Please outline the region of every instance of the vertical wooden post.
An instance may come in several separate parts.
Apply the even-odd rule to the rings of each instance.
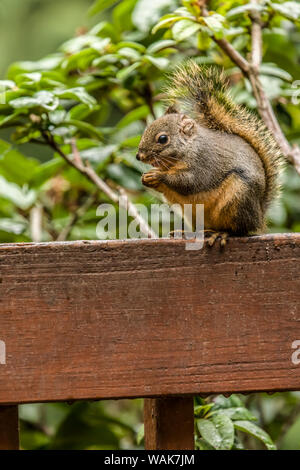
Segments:
[[[19,450],[19,429],[18,410],[18,406],[0,406],[0,450]]]
[[[194,450],[194,422],[193,397],[164,397],[166,398],[145,399],[144,404],[145,447],[148,450]]]

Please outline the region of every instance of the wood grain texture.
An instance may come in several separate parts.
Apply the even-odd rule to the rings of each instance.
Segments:
[[[145,399],[144,404],[145,450],[194,450],[194,406],[192,397],[162,397],[164,398]]]
[[[19,433],[18,410],[18,406],[0,406],[0,450],[19,450]]]
[[[198,251],[187,251],[182,240],[153,240],[4,245],[0,245],[0,339],[6,343],[6,364],[0,364],[0,403],[7,404],[94,398],[145,397],[207,393],[291,390],[300,390],[300,366],[292,363],[292,342],[300,339],[300,234],[231,239],[223,253],[216,246]]]

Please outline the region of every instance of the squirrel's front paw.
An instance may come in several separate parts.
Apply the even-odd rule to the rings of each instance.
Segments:
[[[152,170],[148,172],[143,174],[142,177],[142,182],[145,186],[153,188],[157,188],[161,182],[161,172],[160,172],[156,170]]]

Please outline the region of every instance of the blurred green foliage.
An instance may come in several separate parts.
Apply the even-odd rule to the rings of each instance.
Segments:
[[[244,57],[250,53],[250,34],[249,2],[245,0],[211,1],[209,18],[202,18],[197,0],[96,0],[0,0],[1,69],[3,73],[0,88],[0,242],[96,239],[96,208],[102,202],[109,202],[108,198],[58,154],[57,147],[71,159],[75,142],[82,158],[113,188],[124,187],[133,202],[147,204],[160,200],[141,186],[140,176],[145,167],[135,160],[136,149],[145,125],[163,113],[163,89],[167,72],[189,56],[201,63],[216,64],[225,68],[230,80],[234,99],[256,112],[256,104],[249,83],[211,39],[212,33],[219,38],[226,38]],[[142,423],[141,400],[132,401],[64,404],[26,405],[21,407],[22,431],[22,448],[79,449],[103,448],[110,449],[138,447],[142,445]],[[196,444],[198,448],[273,448],[272,438],[280,448],[300,448],[300,440],[296,438],[300,421],[299,392],[273,395],[258,394],[242,397],[195,399],[196,429]],[[263,33],[263,63],[261,67],[261,80],[284,132],[291,143],[300,143],[300,108],[295,100],[300,94],[295,81],[300,79],[300,53],[299,2],[262,0],[260,10],[265,27]],[[270,209],[270,231],[300,231],[300,180],[293,168],[287,167],[282,177],[282,198]]]
[[[70,38],[80,28],[87,28],[95,24],[95,18],[86,14],[88,9],[92,4],[94,0],[50,0],[0,0],[0,42],[1,46],[0,65],[0,77],[4,74],[11,63],[18,60],[38,60],[43,56],[56,50],[62,43]]]

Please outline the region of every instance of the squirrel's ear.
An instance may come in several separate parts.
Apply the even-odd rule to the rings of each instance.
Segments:
[[[175,105],[172,105],[168,107],[165,112],[164,115],[173,114],[178,114],[179,112],[176,107]]]
[[[192,136],[195,130],[195,121],[187,116],[185,115],[183,115],[180,122],[180,132],[188,136]]]

